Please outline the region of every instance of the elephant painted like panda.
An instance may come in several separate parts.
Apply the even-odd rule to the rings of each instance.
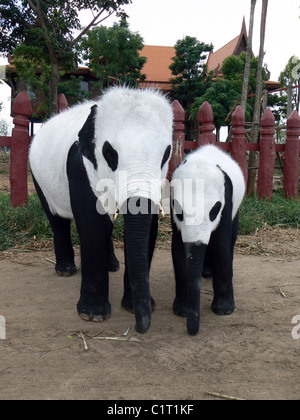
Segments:
[[[200,292],[202,276],[207,277],[213,276],[214,298],[212,304],[212,310],[219,315],[227,315],[232,313],[235,308],[234,296],[232,280],[233,276],[233,253],[238,231],[238,210],[245,193],[245,181],[239,165],[226,153],[220,150],[217,146],[208,145],[200,148],[191,154],[187,158],[174,172],[171,183],[171,203],[173,236],[172,243],[172,252],[176,284],[176,296],[173,306],[174,313],[180,316],[187,317],[187,330],[192,335],[197,334],[199,329],[200,315]]]
[[[30,148],[30,164],[37,191],[53,230],[56,259],[56,270],[58,274],[71,275],[76,271],[70,233],[70,219],[75,218],[80,241],[82,281],[79,301],[77,307],[79,315],[86,321],[101,321],[110,316],[111,308],[109,301],[109,281],[108,270],[111,265],[116,266],[117,262],[114,256],[111,238],[114,216],[118,208],[124,215],[125,268],[122,306],[135,314],[137,331],[144,334],[150,327],[152,309],[155,303],[150,295],[149,280],[149,271],[157,235],[158,221],[158,208],[161,198],[161,186],[166,177],[172,146],[173,114],[172,107],[166,97],[154,90],[131,89],[126,87],[115,87],[110,89],[96,102],[87,102],[73,107],[49,120],[37,133]]]

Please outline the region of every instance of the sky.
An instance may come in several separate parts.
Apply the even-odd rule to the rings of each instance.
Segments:
[[[201,0],[133,0],[131,5],[125,6],[125,10],[129,17],[128,21],[130,30],[138,33],[143,37],[145,45],[174,46],[177,41],[187,36],[196,37],[199,41],[213,44],[215,51],[239,35],[243,18],[245,16],[247,29],[249,29],[250,8],[251,0],[213,0],[209,1]],[[294,55],[300,58],[300,0],[269,0],[265,45],[265,61],[271,74],[271,80],[277,81],[280,73],[284,68],[290,57]],[[260,27],[262,0],[257,0],[254,28],[253,51],[256,56],[259,52],[260,38]],[[7,115],[7,98],[10,94],[5,87],[0,85],[0,101],[5,102],[5,110],[0,113],[0,119]],[[81,21],[84,26],[90,21],[92,16],[90,12],[81,12]],[[111,25],[117,20],[115,16],[107,20],[102,24]]]

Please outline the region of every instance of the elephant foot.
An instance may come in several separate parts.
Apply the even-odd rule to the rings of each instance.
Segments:
[[[233,298],[214,298],[214,299],[212,303],[212,311],[216,314],[221,316],[224,315],[229,315],[233,313],[235,309],[235,303]]]
[[[179,299],[175,299],[174,303],[173,304],[173,311],[175,315],[182,317],[187,317],[188,313],[188,310],[186,305],[185,302],[180,301]]]
[[[84,303],[82,299],[80,299],[77,305],[77,310],[79,315],[81,319],[85,321],[96,322],[102,322],[105,320],[110,318],[111,312],[111,306],[108,301],[106,304],[98,305],[93,305],[85,303]]]
[[[213,276],[213,275],[212,271],[210,267],[204,267],[202,271],[202,277],[207,279],[208,278],[212,278]]]
[[[75,265],[72,261],[71,263],[60,263],[56,264],[56,273],[58,276],[65,277],[69,277],[75,274],[76,274],[77,270]]]
[[[114,254],[112,257],[111,255],[108,266],[108,271],[111,272],[115,272],[119,271],[120,267],[120,264],[118,260]]]
[[[121,303],[121,307],[127,311],[133,314],[135,313],[131,297],[127,297],[125,295],[122,299]],[[155,309],[156,304],[153,298],[151,297],[150,296],[151,302],[151,306],[153,312]]]

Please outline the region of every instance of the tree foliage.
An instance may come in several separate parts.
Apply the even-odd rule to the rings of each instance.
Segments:
[[[98,80],[97,84],[102,89],[116,82],[124,84],[132,86],[137,86],[137,80],[145,80],[145,75],[142,74],[141,71],[147,59],[139,54],[143,47],[143,39],[138,33],[134,33],[129,30],[127,22],[124,18],[119,25],[116,23],[111,27],[100,26],[89,31],[82,41],[79,46],[85,60],[89,60],[89,66],[96,75]]]
[[[280,74],[279,79],[279,81],[282,87],[288,87],[289,83],[296,84],[300,78],[300,58],[296,57],[297,56],[292,56],[288,61],[284,69]]]
[[[214,116],[214,123],[217,129],[218,129],[222,126],[230,125],[231,119],[226,122],[225,121],[226,118],[239,97],[241,93],[235,90],[232,83],[228,80],[220,79],[216,79],[207,90],[204,95],[196,99],[193,105],[191,114],[192,118],[196,118],[200,107],[205,101],[209,102],[212,108]]]
[[[241,96],[243,84],[244,71],[246,59],[246,53],[242,52],[239,56],[230,56],[225,59],[222,66],[222,72],[224,79],[229,80],[232,84],[235,90],[240,93],[240,97]],[[255,93],[256,89],[256,79],[258,63],[258,57],[252,57],[250,64],[250,68],[248,90],[248,95]],[[268,80],[269,76],[268,70],[266,64],[263,68],[263,81]]]
[[[69,70],[76,67],[78,58],[74,47],[90,28],[97,25],[111,15],[115,13],[123,15],[122,5],[131,4],[131,0],[116,0],[112,1],[106,0],[0,0],[0,23],[1,27],[0,40],[0,51],[14,53],[17,47],[21,48],[18,52],[20,57],[21,52],[51,67],[50,82],[50,101],[51,113],[55,113],[57,109],[57,88],[59,80],[59,73],[60,69]],[[83,10],[90,10],[92,14],[90,23],[83,29],[80,24],[79,12]],[[74,31],[78,31],[78,35],[74,36]]]
[[[295,56],[291,56],[283,71],[280,73],[279,80],[280,83],[283,88],[288,88],[289,84],[294,85],[300,85],[300,58]],[[299,89],[292,89],[292,105],[293,109],[299,109]],[[280,94],[280,98],[284,105],[283,110],[286,117],[287,109],[287,92],[283,90]]]
[[[173,63],[170,66],[172,73],[175,77],[170,80],[172,84],[175,96],[181,103],[184,108],[188,111],[195,97],[203,95],[208,87],[213,75],[209,74],[207,64],[206,65],[208,54],[213,50],[213,46],[199,41],[194,37],[187,36],[183,39],[178,41],[175,46],[176,55],[173,59]]]

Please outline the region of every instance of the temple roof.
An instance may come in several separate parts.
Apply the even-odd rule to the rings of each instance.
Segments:
[[[140,51],[140,55],[147,57],[147,61],[142,70],[142,73],[146,74],[146,81],[140,84],[142,87],[151,85],[163,90],[168,90],[173,89],[169,80],[173,76],[169,67],[172,63],[172,58],[176,56],[174,47],[162,46],[153,46],[145,45],[143,49]]]
[[[230,56],[235,55],[239,56],[243,51],[246,51],[248,40],[247,30],[246,28],[245,17],[243,20],[241,31],[239,35],[235,38],[219,49],[215,52],[211,52],[208,58],[207,64],[209,71],[214,71],[216,76],[220,74],[223,62],[226,58]]]

